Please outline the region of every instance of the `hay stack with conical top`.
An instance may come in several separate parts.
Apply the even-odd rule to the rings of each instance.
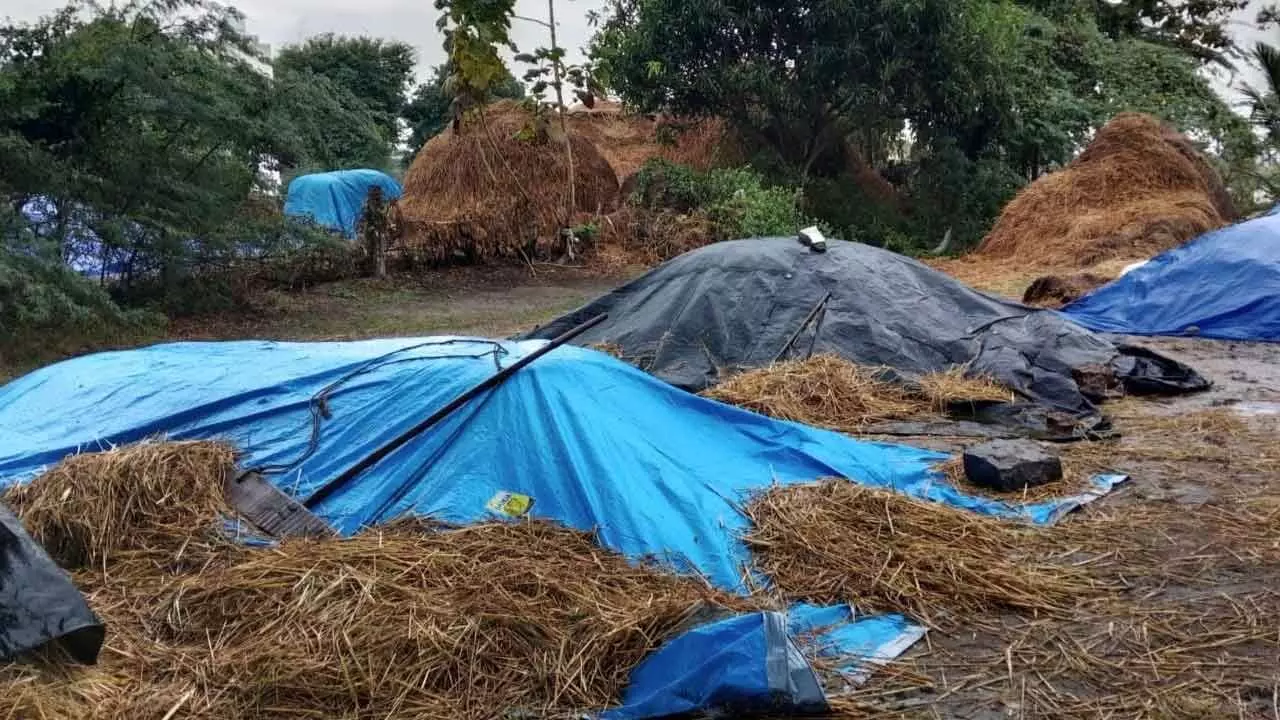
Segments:
[[[402,250],[417,261],[438,262],[456,258],[472,261],[558,248],[560,230],[585,213],[594,216],[612,211],[618,203],[619,185],[613,168],[588,138],[570,128],[569,139],[573,157],[574,203],[570,213],[569,164],[556,122],[538,123],[530,112],[511,100],[488,105],[480,114],[430,140],[420,151],[406,176],[401,204],[406,226]]]
[[[1234,221],[1236,214],[1219,174],[1185,137],[1146,114],[1123,113],[1108,122],[1078,158],[1058,172],[1044,176],[1023,190],[1005,209],[977,252],[985,258],[1014,260],[1035,267],[1087,267],[1112,258],[1145,258],[1179,245],[1200,234]]]

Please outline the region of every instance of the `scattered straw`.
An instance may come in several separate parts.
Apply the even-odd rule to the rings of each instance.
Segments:
[[[107,565],[117,552],[160,546],[175,536],[190,536],[194,526],[207,526],[223,507],[223,482],[234,466],[235,453],[228,445],[206,442],[148,442],[113,451],[69,457],[31,483],[10,488],[3,498],[20,516],[28,530],[64,568]]]
[[[748,609],[747,601],[721,594],[702,581],[636,565],[596,544],[594,536],[541,522],[497,523],[442,531],[424,523],[402,522],[348,539],[290,540],[275,548],[209,547],[211,561],[195,566],[168,563],[173,551],[201,539],[223,507],[182,489],[186,482],[202,488],[225,468],[230,455],[225,447],[200,443],[144,445],[70,459],[33,483],[22,511],[35,511],[41,528],[78,528],[94,562],[74,577],[110,630],[98,666],[86,669],[43,663],[0,665],[0,718],[208,718],[501,718],[515,715],[566,716],[614,704],[633,666],[703,610]],[[100,483],[112,487],[110,509],[82,502],[48,503],[55,488],[76,499]],[[155,492],[166,486],[184,499]],[[147,542],[123,541],[140,532]],[[119,478],[146,479],[131,486]]]
[[[966,376],[966,368],[956,367],[920,378],[915,389],[886,378],[886,369],[860,366],[833,355],[821,355],[806,360],[788,361],[733,376],[704,392],[706,397],[735,405],[776,418],[806,423],[849,433],[862,432],[868,424],[889,420],[928,419],[973,402],[1005,402],[1014,399],[1012,393],[989,378]]]
[[[990,376],[975,374],[966,366],[954,366],[944,371],[929,373],[921,377],[919,381],[920,391],[932,402],[934,411],[946,412],[958,405],[989,402],[1013,402],[1016,398],[1013,393]]]
[[[990,622],[990,611],[1003,608],[1064,615],[1108,589],[1068,563],[1029,559],[1041,533],[1039,529],[844,481],[830,481],[819,485],[777,488],[760,495],[747,507],[754,526],[746,540],[761,567],[787,596],[818,602],[849,602],[862,609],[906,612],[931,623],[957,627]]]

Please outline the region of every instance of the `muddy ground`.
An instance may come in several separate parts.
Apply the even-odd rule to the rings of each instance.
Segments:
[[[1280,443],[1280,345],[1185,339],[1122,338],[1186,362],[1215,383],[1207,392],[1173,398],[1127,399],[1105,406],[1123,437],[1111,441],[1057,446],[1071,474],[1111,470],[1128,474],[1130,481],[1046,531],[1049,549],[1027,550],[1025,560],[1057,562],[1088,568],[1090,575],[1111,588],[1100,597],[1081,598],[1077,611],[1065,618],[1010,611],[954,618],[852,697],[845,717],[1007,718],[1040,717],[1156,718],[1280,718]],[[969,441],[916,438],[917,444],[957,450]]]

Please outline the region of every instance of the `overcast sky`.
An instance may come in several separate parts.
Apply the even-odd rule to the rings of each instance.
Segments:
[[[231,0],[247,16],[248,31],[274,48],[304,40],[308,36],[326,32],[349,35],[368,35],[405,41],[417,49],[419,57],[419,74],[425,77],[427,68],[443,61],[442,38],[434,28],[438,13],[430,0]],[[588,11],[602,9],[605,0],[556,0],[560,42],[570,53],[570,62],[581,57],[579,51],[592,33],[586,18]],[[65,4],[64,0],[0,0],[0,15],[29,22]],[[1253,0],[1250,8],[1240,13],[1232,26],[1240,42],[1247,47],[1266,36],[1251,24],[1257,10],[1269,0]],[[512,27],[513,40],[524,50],[547,44],[546,28],[517,20]],[[546,18],[546,0],[517,0],[518,14]],[[1252,72],[1244,72],[1241,77],[1232,78],[1222,74],[1214,80],[1220,91],[1225,91],[1227,83],[1258,78]],[[1269,30],[1270,42],[1280,42],[1280,30]],[[1234,102],[1240,98],[1232,92],[1228,98]]]

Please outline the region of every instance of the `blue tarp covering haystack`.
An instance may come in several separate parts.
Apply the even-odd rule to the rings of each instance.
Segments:
[[[309,218],[321,226],[340,232],[348,238],[354,238],[358,221],[371,187],[381,187],[386,200],[397,200],[402,196],[401,185],[387,174],[376,170],[360,169],[311,174],[297,177],[288,186],[284,212],[288,217]]]
[[[1044,523],[1092,496],[1021,506],[961,494],[930,468],[942,455],[909,447],[861,442],[839,434],[770,419],[686,393],[597,351],[567,347],[553,351],[422,434],[311,508],[344,535],[412,513],[458,524],[500,520],[493,501],[507,492],[532,497],[532,515],[598,533],[601,544],[635,559],[657,559],[680,571],[699,573],[723,589],[744,593],[751,562],[740,537],[749,527],[740,503],[751,493],[772,486],[840,477],[987,514]],[[507,342],[450,337],[331,343],[179,343],[81,357],[41,369],[0,388],[0,485],[30,479],[65,456],[162,435],[175,439],[225,438],[243,450],[242,466],[261,469],[276,486],[301,500],[466,390],[543,345],[541,341]],[[899,616],[855,617],[851,608],[798,606],[788,613],[755,613],[702,626],[674,640],[636,669],[616,718],[641,718],[767,699],[795,707],[820,707],[824,701],[813,672],[796,648],[797,632],[822,642],[828,653],[874,661],[892,658],[921,636],[921,629]]]
[[[1231,340],[1280,341],[1280,216],[1274,213],[1209,233],[1185,245],[1162,254],[1124,276],[1067,306],[1063,311],[1076,322],[1097,331],[1139,335],[1195,336]]]

